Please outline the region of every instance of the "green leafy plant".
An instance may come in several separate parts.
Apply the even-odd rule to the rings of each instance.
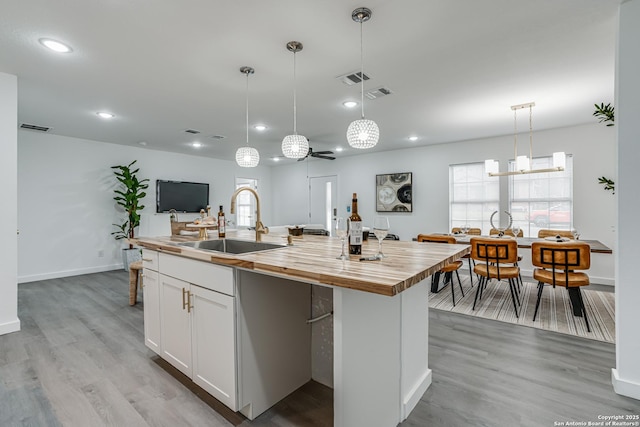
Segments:
[[[599,183],[604,185],[604,189],[608,191],[612,191],[612,194],[615,194],[615,182],[603,176],[604,177],[597,178]]]
[[[614,126],[614,108],[609,102],[606,106],[603,102],[601,105],[595,104],[594,103],[595,109],[593,116],[599,118],[599,123],[610,121],[606,126]]]
[[[139,171],[139,167],[134,170],[132,168],[136,161],[136,160],[125,166],[120,165],[111,167],[117,179],[121,184],[120,188],[113,191],[117,194],[113,197],[118,205],[122,207],[128,216],[122,224],[112,224],[118,229],[110,234],[117,240],[135,237],[135,228],[139,226],[140,222],[140,216],[139,212],[145,207],[139,203],[146,195],[145,191],[148,187],[149,179],[145,179],[139,180],[136,175]],[[128,248],[132,249],[134,245],[130,244]]]

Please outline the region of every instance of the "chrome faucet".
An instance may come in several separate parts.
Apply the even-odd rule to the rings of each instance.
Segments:
[[[261,220],[260,201],[257,191],[249,187],[240,187],[232,194],[231,198],[230,213],[233,214],[235,213],[236,199],[239,193],[245,190],[251,192],[255,196],[256,200],[256,215],[257,215],[255,227],[256,237],[256,241],[259,242],[261,241],[261,235],[269,233],[268,227],[265,227]]]

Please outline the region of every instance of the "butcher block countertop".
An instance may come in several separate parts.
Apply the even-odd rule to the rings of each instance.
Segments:
[[[313,235],[292,236],[292,245],[270,250],[240,254],[230,254],[197,249],[176,244],[197,240],[196,236],[175,235],[164,237],[140,237],[133,240],[134,243],[145,248],[208,262],[240,268],[256,272],[309,283],[347,288],[389,296],[393,296],[414,285],[441,269],[444,264],[458,259],[470,251],[469,245],[429,243],[385,240],[382,245],[382,251],[387,257],[378,261],[358,261],[362,257],[374,256],[377,252],[378,244],[376,239],[363,242],[363,255],[351,255],[349,261],[337,259],[341,252],[341,244],[339,238]],[[239,230],[226,232],[226,238],[255,241],[255,233],[251,231]],[[262,236],[262,242],[287,244],[287,235],[268,234]]]

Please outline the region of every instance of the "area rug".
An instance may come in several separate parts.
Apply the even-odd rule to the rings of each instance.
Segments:
[[[468,276],[460,275],[465,295],[461,298],[460,287],[455,279],[456,306],[452,305],[451,291],[448,285],[437,293],[429,293],[429,308],[447,311],[531,327],[611,343],[615,343],[615,316],[614,293],[590,290],[586,287],[581,288],[588,316],[591,332],[587,331],[584,317],[574,317],[567,289],[560,287],[545,286],[537,318],[534,323],[533,318],[537,296],[537,284],[524,281],[520,295],[521,307],[517,307],[520,318],[516,318],[509,288],[508,282],[491,281],[483,292],[483,298],[476,303],[476,309],[472,310],[478,282],[474,278],[474,286],[471,287]]]

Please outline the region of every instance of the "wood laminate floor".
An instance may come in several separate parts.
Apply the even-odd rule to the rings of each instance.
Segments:
[[[128,275],[122,271],[108,272],[19,285],[19,314],[22,324],[21,332],[0,336],[0,426],[284,426],[331,426],[333,414],[331,390],[312,381],[251,422],[227,410],[209,396],[195,389],[143,345],[142,304],[128,306]],[[476,318],[432,310],[430,316],[429,364],[433,370],[433,383],[409,418],[401,426],[553,426],[556,421],[597,421],[597,415],[640,414],[640,401],[616,395],[611,388],[610,370],[615,364],[614,345]]]

